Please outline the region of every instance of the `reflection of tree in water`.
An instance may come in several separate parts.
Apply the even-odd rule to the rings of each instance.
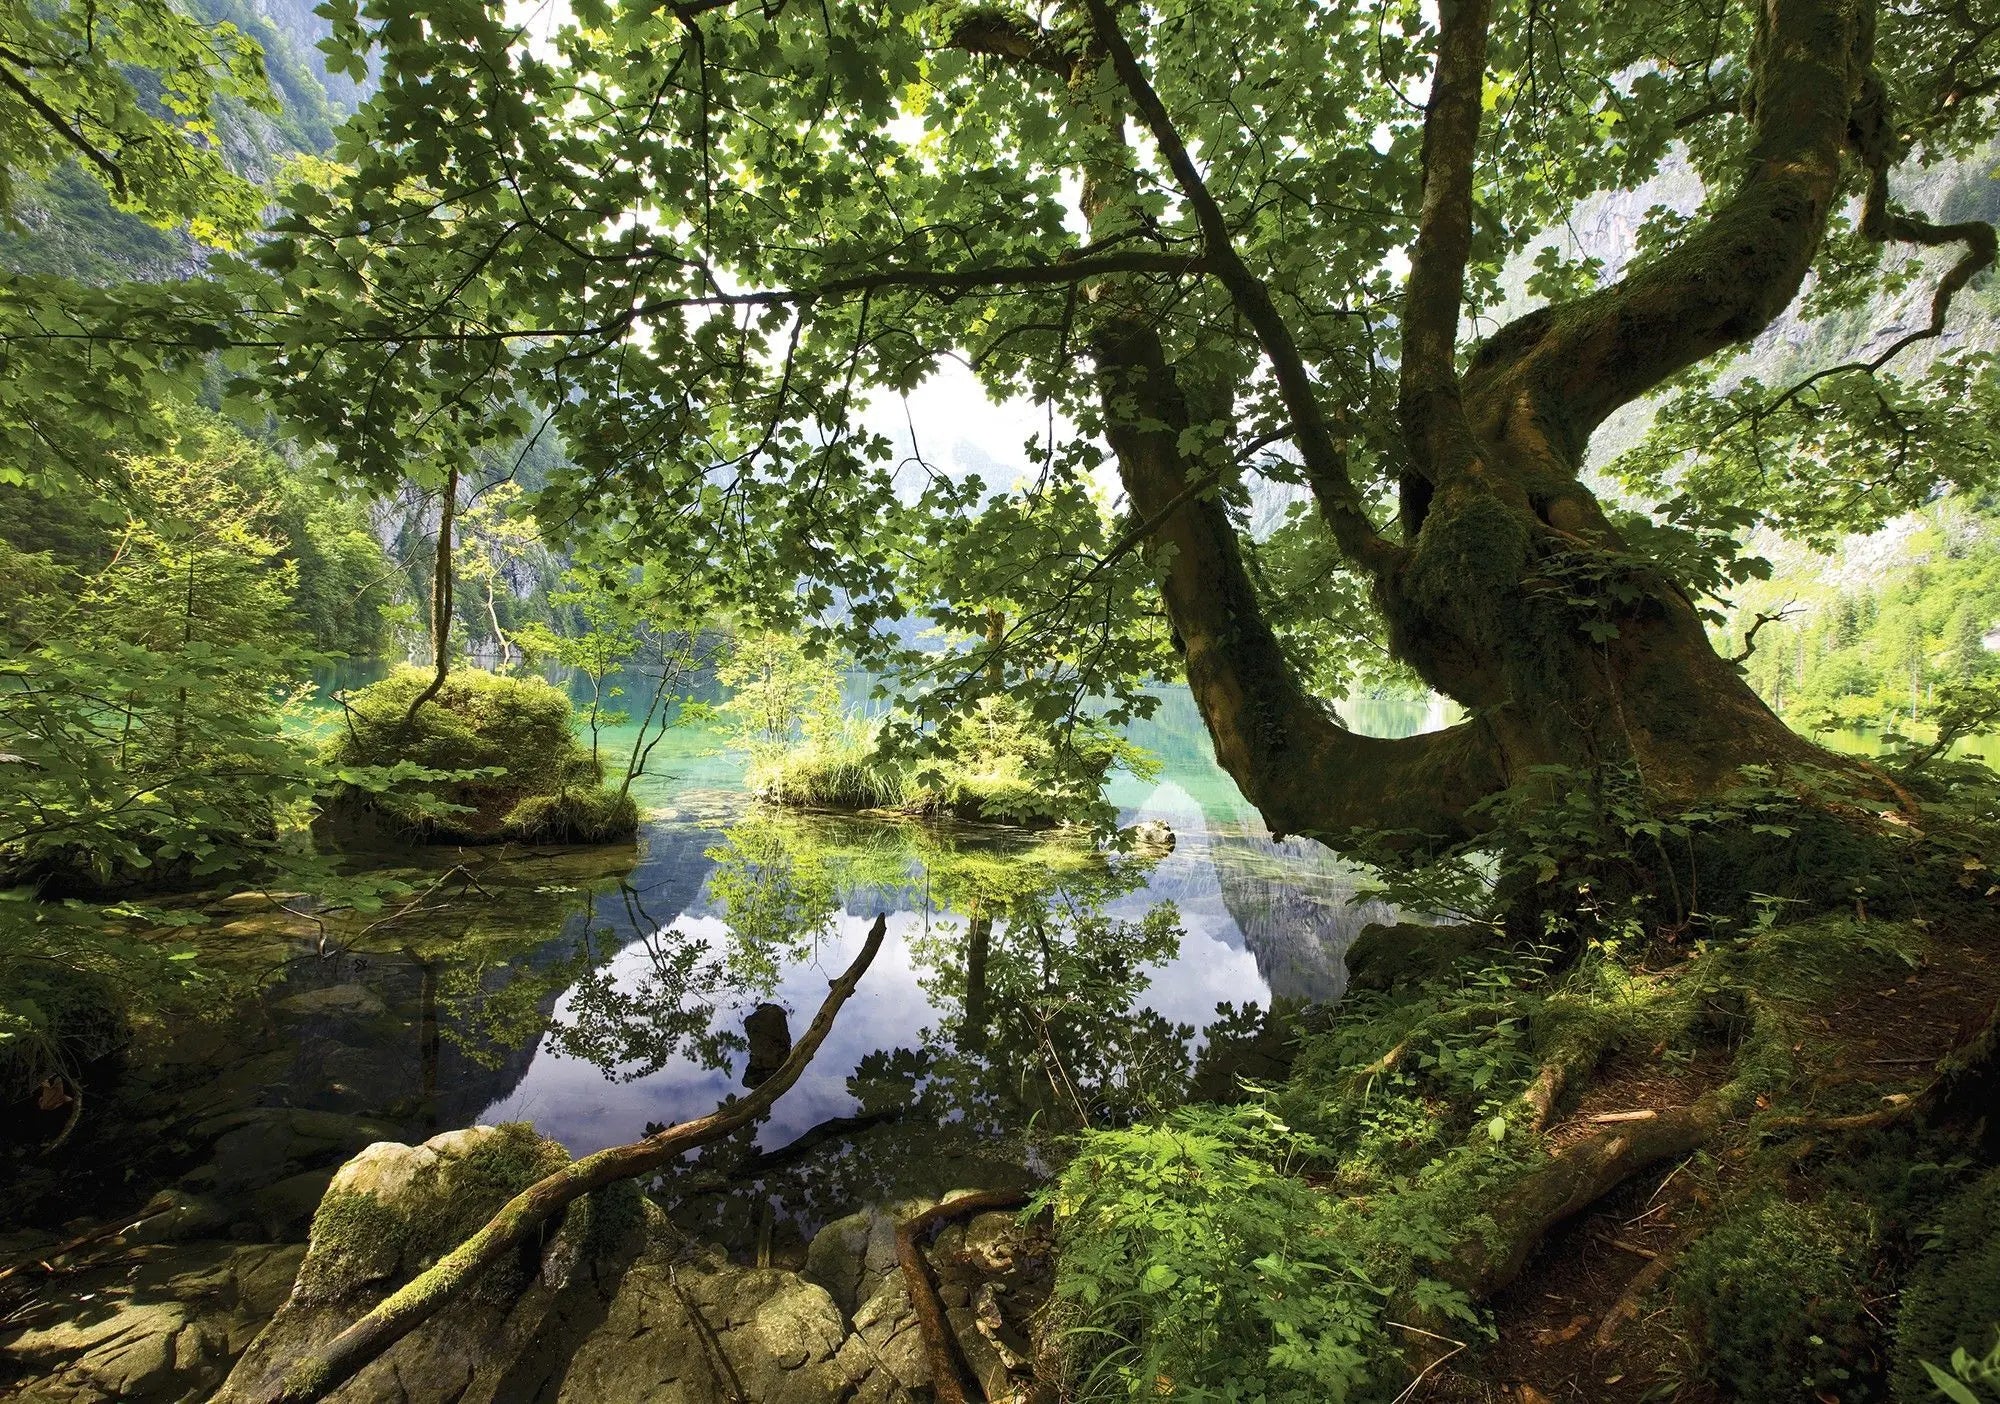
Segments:
[[[1151,966],[1172,958],[1182,940],[1174,907],[1165,904],[1134,920],[1109,917],[1104,908],[1145,885],[1150,857],[1104,853],[1073,839],[1004,837],[946,829],[831,824],[773,815],[730,830],[709,888],[731,929],[731,946],[786,943],[801,926],[819,929],[858,894],[904,894],[925,919],[908,943],[920,986],[939,1017],[913,1047],[878,1048],[864,1056],[847,1080],[858,1109],[780,1149],[759,1152],[749,1131],[677,1170],[667,1197],[685,1228],[744,1247],[799,1246],[814,1227],[862,1205],[936,1193],[952,1185],[1018,1182],[1026,1177],[1027,1136],[1119,1121],[1182,1098],[1191,1074],[1190,1029],[1139,1007]]]

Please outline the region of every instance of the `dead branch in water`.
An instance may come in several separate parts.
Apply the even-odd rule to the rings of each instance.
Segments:
[[[550,1218],[589,1193],[660,1168],[688,1150],[721,1139],[762,1116],[796,1082],[832,1028],[835,1018],[876,956],[886,933],[886,916],[878,915],[856,960],[834,982],[815,1019],[776,1072],[749,1095],[698,1119],[674,1126],[640,1140],[591,1154],[534,1183],[508,1201],[470,1238],[342,1331],[319,1352],[298,1362],[273,1385],[249,1392],[245,1397],[259,1404],[315,1404],[459,1297],[483,1271],[527,1244]]]

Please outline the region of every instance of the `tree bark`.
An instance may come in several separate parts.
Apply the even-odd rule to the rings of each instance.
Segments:
[[[411,703],[402,724],[405,731],[411,726],[422,706],[433,699],[442,688],[448,676],[450,623],[453,610],[453,531],[460,471],[454,462],[447,467],[446,479],[441,498],[431,597],[431,626],[434,671],[432,679]]]
[[[1472,177],[1479,140],[1488,7],[1484,0],[1441,4],[1439,54],[1425,124],[1423,201],[1404,309],[1400,420],[1407,462],[1401,545],[1383,542],[1357,513],[1352,484],[1295,390],[1296,353],[1264,290],[1229,245],[1230,233],[1105,0],[1086,0],[1095,31],[1134,109],[1149,126],[1203,236],[1202,266],[1225,285],[1267,352],[1328,528],[1354,568],[1371,577],[1394,654],[1477,719],[1437,735],[1392,743],[1350,734],[1302,689],[1266,621],[1224,506],[1187,488],[1228,467],[1188,462],[1180,448],[1195,417],[1138,289],[1093,293],[1105,314],[1093,344],[1111,445],[1137,514],[1165,513],[1153,540],[1165,605],[1219,760],[1276,833],[1305,832],[1335,843],[1351,828],[1406,829],[1451,839],[1478,825],[1466,811],[1495,790],[1525,782],[1553,789],[1555,769],[1579,778],[1634,771],[1651,799],[1681,805],[1740,785],[1744,766],[1831,773],[1875,802],[1895,795],[1867,763],[1834,756],[1791,732],[1713,648],[1688,593],[1621,539],[1580,477],[1591,432],[1614,410],[1703,358],[1752,338],[1794,298],[1824,234],[1868,78],[1869,10],[1848,0],[1769,0],[1753,60],[1751,160],[1738,190],[1681,248],[1596,294],[1522,317],[1480,347],[1462,377],[1453,351],[1471,242]],[[1136,196],[1131,172],[1106,166],[1086,174],[1087,215]],[[1088,51],[1075,56],[1074,88],[1104,65]]]

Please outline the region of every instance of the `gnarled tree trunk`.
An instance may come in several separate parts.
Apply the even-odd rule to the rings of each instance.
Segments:
[[[1324,523],[1352,566],[1370,578],[1395,654],[1474,718],[1438,734],[1389,742],[1350,733],[1299,685],[1263,615],[1233,525],[1217,495],[1197,490],[1228,470],[1185,454],[1198,387],[1181,383],[1139,293],[1101,283],[1091,293],[1104,318],[1094,344],[1111,444],[1138,517],[1151,524],[1167,613],[1184,650],[1187,676],[1222,763],[1275,832],[1308,832],[1332,841],[1361,826],[1456,837],[1478,823],[1467,812],[1482,798],[1560,767],[1588,774],[1633,773],[1654,801],[1679,805],[1733,789],[1747,764],[1834,777],[1875,803],[1894,803],[1895,789],[1868,763],[1832,754],[1791,732],[1712,646],[1687,591],[1622,541],[1580,476],[1591,433],[1609,414],[1704,358],[1755,337],[1796,295],[1821,240],[1850,155],[1878,172],[1870,207],[1881,203],[1880,92],[1871,75],[1872,9],[1853,0],[1772,0],[1762,8],[1748,108],[1754,114],[1752,158],[1733,198],[1675,251],[1593,295],[1524,316],[1481,345],[1462,375],[1453,350],[1464,293],[1489,15],[1486,0],[1446,0],[1426,125],[1424,197],[1404,305],[1399,419],[1405,451],[1398,540],[1369,521],[1303,360],[1269,293],[1234,251],[1228,226],[1105,0],[1086,0],[1096,44],[1073,57],[1067,78],[1102,111],[1112,83],[1150,132],[1204,233],[1203,260],[1263,345]],[[1131,169],[1104,165],[1085,180],[1090,215],[1137,196]],[[1047,44],[983,33],[973,46],[1053,67]],[[1980,263],[1980,239],[1968,234],[1968,263]]]

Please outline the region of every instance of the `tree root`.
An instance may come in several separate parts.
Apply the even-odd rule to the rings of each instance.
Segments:
[[[876,956],[886,934],[886,917],[878,915],[856,960],[834,982],[814,1021],[776,1072],[749,1095],[699,1119],[674,1126],[639,1141],[593,1153],[534,1183],[503,1205],[474,1235],[345,1329],[315,1355],[300,1361],[274,1384],[245,1396],[257,1404],[315,1404],[456,1299],[488,1268],[529,1243],[546,1221],[583,1196],[666,1165],[689,1149],[716,1141],[763,1116],[774,1102],[796,1082],[829,1033],[837,1015]]]
[[[1706,1226],[1705,1221],[1698,1217],[1678,1230],[1672,1239],[1638,1270],[1601,1321],[1593,1337],[1594,1344],[1601,1350],[1613,1346],[1618,1332],[1626,1322],[1636,1319],[1642,1302],[1672,1268],[1680,1253]]]
[[[907,1291],[925,1344],[936,1404],[983,1404],[987,1395],[963,1358],[923,1253],[922,1241],[933,1230],[950,1221],[983,1212],[1016,1208],[1025,1203],[1028,1196],[1018,1191],[996,1190],[973,1193],[946,1201],[899,1224],[896,1234],[898,1256]]]
[[[1496,1235],[1475,1235],[1465,1240],[1444,1275],[1476,1299],[1486,1299],[1515,1280],[1547,1231],[1585,1209],[1630,1176],[1654,1164],[1690,1153],[1720,1128],[1722,1117],[1719,1096],[1711,1092],[1687,1107],[1663,1109],[1649,1118],[1613,1123],[1554,1154],[1519,1182],[1492,1212]]]

